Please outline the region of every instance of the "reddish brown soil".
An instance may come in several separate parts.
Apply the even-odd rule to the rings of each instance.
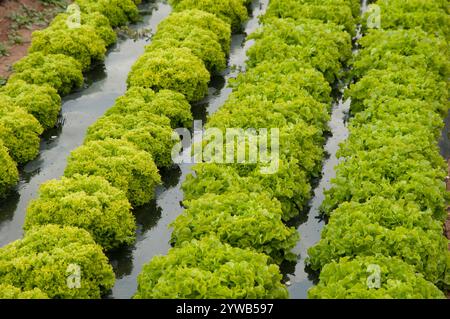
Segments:
[[[17,30],[17,34],[23,39],[23,43],[19,44],[12,44],[9,40],[9,36],[13,30],[12,27],[13,22],[10,18],[11,14],[21,12],[22,5],[23,6],[45,13],[46,20],[50,22],[54,15],[58,13],[55,6],[45,5],[38,0],[0,0],[0,42],[6,45],[8,49],[8,56],[0,56],[0,77],[7,78],[11,72],[11,68],[12,64],[21,58],[26,55],[29,46],[31,41],[31,33],[35,30],[45,28],[47,22],[43,25],[39,24],[34,24],[29,28],[23,27]]]

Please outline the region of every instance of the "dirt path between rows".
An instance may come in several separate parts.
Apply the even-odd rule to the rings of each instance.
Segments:
[[[33,31],[45,28],[51,21],[55,15],[64,10],[70,1],[68,0],[54,0],[51,4],[45,3],[39,0],[0,0],[0,85],[11,73],[13,63],[26,55],[29,46],[31,42],[31,35]]]

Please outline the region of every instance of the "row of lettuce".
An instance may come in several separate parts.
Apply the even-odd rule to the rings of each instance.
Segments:
[[[19,180],[18,166],[36,158],[39,152],[40,136],[44,130],[54,127],[61,109],[61,97],[82,86],[84,81],[83,72],[88,71],[92,64],[104,59],[107,48],[116,42],[116,33],[113,28],[131,22],[138,21],[139,13],[137,6],[141,0],[102,0],[98,1],[88,0],[76,0],[73,5],[78,5],[77,9],[58,14],[52,22],[46,29],[33,32],[28,55],[17,62],[13,66],[13,73],[5,86],[0,88],[0,160],[2,164],[0,168],[0,198],[5,197]]]
[[[33,32],[28,55],[13,65],[13,73],[5,86],[0,89],[0,196],[5,197],[18,180],[18,166],[35,158],[39,151],[40,135],[44,130],[54,127],[61,109],[61,97],[81,87],[84,80],[83,73],[89,70],[92,65],[104,59],[107,48],[116,42],[116,33],[113,28],[139,20],[138,4],[141,0],[102,0],[98,1],[76,0],[76,9],[57,15],[47,29]],[[73,184],[66,181],[58,184],[54,181],[42,186],[43,201],[32,205],[30,216],[25,227],[27,231],[25,237],[0,249],[0,298],[99,297],[102,288],[111,287],[114,281],[114,276],[102,249],[86,230],[48,224],[36,215],[54,214],[55,219],[69,218],[76,219],[75,215],[91,206],[93,216],[83,215],[79,218],[91,219],[91,225],[97,217],[101,222],[98,231],[106,236],[112,236],[102,223],[116,212],[130,206],[125,195],[100,178],[92,180],[80,177]],[[69,265],[75,265],[82,271],[83,283],[81,289],[69,289],[67,283]],[[72,193],[60,202],[51,202],[50,198],[57,198],[66,188]],[[110,204],[114,211],[103,216],[102,211],[94,208]],[[87,196],[77,196],[77,191],[86,192]],[[44,225],[28,231],[34,225]],[[72,213],[62,218],[72,208]],[[95,198],[89,194],[101,194]],[[125,215],[122,222],[128,222]],[[123,237],[131,234],[118,234]],[[67,224],[77,224],[73,221]]]
[[[288,294],[279,269],[280,263],[285,260],[295,260],[296,256],[291,251],[300,237],[295,228],[287,226],[286,222],[297,216],[305,207],[311,195],[311,180],[320,174],[324,143],[331,106],[331,85],[341,76],[341,72],[352,53],[351,37],[359,11],[358,1],[343,0],[325,1],[272,0],[262,20],[263,26],[250,36],[256,42],[248,51],[247,71],[231,81],[233,91],[223,106],[209,118],[205,128],[211,135],[206,134],[202,143],[203,148],[216,150],[193,167],[194,173],[189,175],[183,185],[185,211],[171,224],[173,228],[171,243],[174,247],[164,256],[155,256],[143,269],[138,278],[138,290],[134,298],[287,298]],[[234,141],[227,145],[226,132],[228,128],[238,128],[247,133],[245,143],[259,134],[261,129],[269,129],[268,139],[273,138],[270,129],[279,129],[279,151],[269,148],[279,159],[274,170],[267,174],[267,162],[249,163],[249,152],[245,157],[248,163],[220,164],[226,161],[226,153],[221,151],[223,145],[238,149]],[[336,15],[336,10],[346,17],[341,20]]]
[[[379,0],[377,4],[381,14],[381,29],[366,29],[366,34],[359,41],[361,49],[353,61],[353,74],[356,80],[345,93],[351,100],[352,118],[349,125],[350,137],[339,149],[340,164],[336,167],[336,176],[322,206],[323,210],[330,218],[318,244],[309,249],[309,265],[320,272],[320,283],[309,291],[309,298],[444,298],[443,292],[450,287],[450,255],[448,251],[448,241],[443,235],[443,222],[447,216],[445,208],[448,197],[445,189],[446,163],[440,155],[437,143],[443,126],[443,118],[448,114],[448,80],[450,73],[448,38],[450,27],[448,2],[440,0],[421,1]],[[363,19],[372,19],[370,10]]]
[[[174,3],[175,12],[161,22],[151,44],[146,47],[146,51],[134,64],[128,78],[128,89],[102,117],[89,127],[84,143],[70,154],[63,178],[56,180],[51,180],[41,185],[38,198],[32,201],[27,210],[24,227],[25,237],[0,249],[0,296],[8,298],[98,298],[112,288],[115,279],[112,268],[103,252],[134,243],[136,234],[136,224],[132,209],[147,203],[154,197],[154,188],[162,181],[157,168],[172,166],[171,151],[180,138],[172,131],[179,126],[189,127],[193,121],[189,103],[202,99],[207,93],[211,74],[225,69],[230,48],[231,34],[230,20],[217,18],[222,14],[229,18],[235,12],[245,11],[245,15],[235,16],[240,25],[247,16],[245,4],[230,0],[222,2],[206,1],[204,6],[192,5],[182,10]],[[68,279],[76,283],[76,275],[79,279],[79,287],[68,286]]]

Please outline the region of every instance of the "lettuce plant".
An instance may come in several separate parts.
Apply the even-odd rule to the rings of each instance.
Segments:
[[[29,51],[30,53],[41,52],[46,55],[49,54],[63,54],[72,57],[80,63],[84,71],[88,71],[93,61],[103,61],[106,51],[106,44],[97,33],[94,27],[83,23],[79,28],[61,28],[57,27],[53,28],[49,28],[42,30],[34,31],[32,35],[32,42]]]
[[[386,96],[379,99],[368,99],[364,100],[366,111],[356,113],[354,117],[351,121],[352,130],[362,126],[367,125],[371,122],[383,121],[386,128],[391,126],[389,121],[401,123],[406,127],[411,123],[420,131],[421,126],[429,131],[427,140],[432,140],[434,143],[439,137],[444,124],[442,120],[446,106],[438,102],[417,99],[397,98]]]
[[[110,265],[100,246],[96,244],[88,232],[78,228],[65,226],[47,225],[33,229],[26,233],[25,237],[0,248],[0,281],[4,284],[15,286],[23,291],[31,290],[37,288],[51,298],[65,298],[84,299],[91,298],[98,299],[114,285],[114,274]],[[75,289],[68,285],[69,276],[73,276],[75,285],[78,274],[80,275],[80,287]]]
[[[111,185],[103,178],[98,176],[75,175],[70,178],[63,177],[59,180],[51,180],[41,185],[38,198],[32,201],[28,207],[24,227],[27,232],[38,225],[54,224],[77,227],[87,230],[98,244],[106,250],[133,243],[135,239],[135,221],[131,211],[131,207],[124,193]]]
[[[98,36],[103,40],[106,46],[109,46],[117,41],[117,34],[112,28],[109,21],[103,14],[97,12],[93,12],[88,14],[81,12],[80,19],[81,26],[85,26],[93,28]],[[50,25],[46,30],[69,30],[68,22],[71,16],[67,13],[59,13],[53,20]]]
[[[138,277],[138,289],[133,298],[137,299],[158,298],[177,298],[200,299],[215,298],[222,299],[265,298],[269,299],[280,298],[287,298],[287,289],[280,281],[282,277],[277,266],[273,264],[268,264],[268,256],[246,249],[235,248],[223,243],[212,236],[199,241],[195,240],[183,243],[180,247],[171,249],[166,256],[155,256],[151,262],[145,265]]]
[[[371,256],[381,255],[388,256],[397,256],[409,264],[415,266],[416,270],[422,273],[426,279],[440,286],[445,279],[445,274],[450,271],[447,265],[448,252],[447,247],[448,240],[442,235],[442,227],[440,222],[435,220],[431,210],[421,211],[419,206],[410,201],[386,199],[373,197],[363,204],[355,202],[344,203],[334,210],[328,223],[322,232],[321,239],[317,244],[308,250],[309,262],[313,269],[319,269],[332,261],[338,261],[340,257]]]
[[[448,14],[448,2],[445,0],[435,0],[431,1],[425,0],[410,0],[406,1],[396,0],[378,0],[376,4],[379,6],[382,15],[381,22],[381,27],[384,29],[400,29],[398,28],[409,29],[419,27],[423,30],[429,33],[436,33],[447,38],[450,30],[450,18]],[[363,17],[363,26],[365,30],[368,15],[372,14],[369,10]]]
[[[22,80],[28,83],[33,84],[42,85],[46,84],[56,89],[60,95],[66,95],[74,89],[80,88],[84,81],[80,63],[73,58],[62,54],[45,54],[41,52],[35,52],[37,53],[32,53],[21,59],[13,65],[14,72],[9,79],[8,84],[17,80]]]
[[[320,20],[326,23],[332,22],[343,27],[346,32],[353,36],[356,34],[356,26],[357,20],[353,16],[351,7],[338,2],[334,3],[329,3],[328,1],[325,3],[311,3],[303,1],[291,0],[272,0],[265,16],[268,17],[302,19],[315,19]]]
[[[195,200],[183,202],[186,209],[172,224],[173,228],[171,242],[178,246],[193,239],[199,239],[214,234],[221,242],[229,244],[234,247],[253,249],[258,252],[264,253],[272,258],[275,262],[280,263],[285,259],[294,260],[296,256],[289,251],[296,245],[299,236],[295,228],[290,228],[284,225],[281,219],[282,215],[281,204],[275,199],[265,194],[236,192],[219,195],[211,194],[206,194]]]
[[[154,161],[158,167],[170,166],[172,163],[171,152],[173,147],[179,140],[178,135],[175,134],[170,126],[170,121],[167,117],[149,113],[141,112],[133,114],[113,114],[108,116],[104,116],[98,119],[88,130],[85,142],[100,140],[104,140],[108,138],[119,139],[123,139],[132,143],[139,149],[147,152],[152,155]]]
[[[109,181],[111,185],[123,191],[133,206],[139,206],[149,202],[154,196],[154,187],[161,182],[158,170],[150,154],[146,152],[138,150],[132,143],[122,140],[114,139],[108,139],[101,141],[91,141],[73,151],[69,157],[67,166],[63,175],[71,177],[76,174],[87,175],[100,176]]]
[[[256,32],[249,37],[256,40],[255,44],[249,49],[247,54],[249,58],[248,64],[253,67],[263,61],[282,61],[286,59],[294,59],[309,64],[323,73],[326,79],[331,83],[340,77],[343,66],[352,54],[352,48],[350,35],[346,32],[342,31],[335,25],[331,23],[324,24],[319,21],[311,20],[270,19]]]
[[[208,0],[170,0],[170,3],[174,8],[176,12],[193,9],[196,9],[211,13],[215,15],[227,23],[230,24],[233,31],[237,31],[241,29],[242,24],[248,17],[248,13],[245,5],[243,0],[224,0],[220,1]]]
[[[307,125],[312,126],[317,130],[321,130],[314,140],[319,143],[323,142],[322,133],[327,130],[327,122],[330,117],[328,113],[328,107],[324,104],[317,101],[304,91],[292,98],[286,97],[285,100],[277,97],[272,99],[268,94],[269,89],[264,90],[262,85],[249,85],[237,90],[230,94],[227,100],[208,120],[207,127],[214,128],[232,128],[236,127],[245,128],[278,128],[299,125]],[[252,93],[250,89],[258,89],[262,89]],[[276,88],[280,87],[276,84]]]
[[[318,285],[311,288],[308,292],[308,298],[313,299],[390,299],[394,298],[399,299],[444,299],[444,294],[437,287],[430,282],[424,279],[422,275],[417,273],[413,266],[411,266],[396,257],[370,256],[368,257],[358,257],[354,259],[344,258],[337,262],[331,262],[325,266],[320,275],[320,281]],[[376,285],[376,278],[378,269],[380,277],[380,287],[376,288],[372,285],[368,285],[368,280],[373,281]]]
[[[130,22],[134,22],[138,21],[139,17],[139,12],[137,6],[136,7],[137,2],[132,0],[78,0],[74,1],[79,5],[82,12],[91,13],[97,12],[107,17],[110,23],[113,27],[124,25]]]
[[[424,69],[414,69],[406,67],[397,67],[399,68],[380,70],[371,70],[357,82],[351,85],[349,89],[345,91],[345,96],[352,98],[351,107],[351,111],[355,113],[365,109],[364,101],[369,99],[372,100],[380,100],[386,97],[390,97],[425,100],[429,102],[438,102],[441,107],[442,114],[446,114],[448,107],[448,84],[440,80],[437,75]]]
[[[295,86],[298,90],[302,89],[307,91],[313,97],[320,102],[328,104],[331,103],[331,99],[330,95],[331,91],[329,84],[324,77],[322,73],[307,64],[300,62],[294,59],[286,59],[281,62],[265,61],[250,69],[246,72],[241,74],[234,80],[230,82],[232,88],[238,88],[242,85],[251,84],[258,84],[262,86],[266,84],[270,84],[291,85]]]
[[[19,180],[19,175],[17,165],[10,156],[7,148],[0,143],[0,163],[3,163],[0,167],[0,198],[3,198]]]
[[[353,65],[355,75],[360,77],[372,69],[384,69],[396,62],[408,61],[407,57],[415,63],[416,68],[418,63],[425,64],[429,70],[439,73],[443,79],[447,79],[450,74],[450,66],[447,41],[437,36],[427,33],[418,27],[414,29],[383,30],[375,29],[369,30],[365,36],[361,38],[358,42],[362,49],[355,57]],[[403,59],[397,57],[402,55]]]
[[[29,84],[21,80],[17,80],[15,81],[11,81],[5,86],[0,88],[0,94],[2,93],[7,95],[13,99],[15,104],[25,109],[37,119],[44,129],[47,129],[55,126],[61,107],[61,99],[56,90],[48,85],[41,85]]]
[[[158,49],[150,51],[142,55],[133,66],[127,81],[129,87],[137,86],[152,89],[156,91],[163,89],[170,89],[184,94],[189,101],[197,101],[202,99],[207,93],[210,75],[202,61],[198,58],[188,48],[171,48],[169,49]]]
[[[313,176],[317,176],[320,171],[320,166],[323,155],[323,150],[322,145],[324,140],[322,134],[323,132],[305,123],[299,118],[295,124],[287,124],[285,118],[270,107],[272,106],[270,103],[258,110],[250,108],[245,111],[238,111],[230,116],[226,117],[216,112],[205,128],[220,128],[224,133],[227,128],[239,127],[244,130],[250,128],[254,129],[267,128],[279,128],[279,146],[278,155],[298,165],[300,169]],[[234,141],[227,145],[226,137],[223,136],[225,148],[235,147]],[[239,110],[245,110],[244,105],[238,103],[233,106],[239,106]],[[206,142],[207,146],[214,145],[215,142]],[[225,161],[225,151],[222,159]],[[238,164],[237,167],[247,165]]]
[[[221,194],[229,192],[266,192],[281,201],[283,214],[282,218],[286,221],[297,215],[303,209],[310,197],[311,187],[305,172],[299,169],[297,160],[294,159],[290,161],[280,158],[278,170],[273,174],[263,174],[260,170],[260,166],[243,166],[239,164],[234,165],[220,164],[198,164],[193,167],[196,176],[189,174],[182,186],[186,200],[195,199],[207,193],[217,194]]]
[[[48,299],[48,296],[38,288],[35,288],[31,290],[23,291],[19,288],[6,284],[0,284],[0,299]]]
[[[406,199],[418,203],[422,209],[432,209],[437,219],[444,218],[446,193],[444,180],[446,173],[443,166],[433,166],[430,161],[422,157],[420,153],[412,152],[414,145],[398,145],[393,144],[369,151],[359,151],[343,161],[336,168],[336,178],[332,179],[333,187],[326,192],[326,197],[322,206],[323,211],[329,214],[340,202],[352,200],[362,202],[375,195],[383,196],[394,199]],[[441,165],[445,164],[441,160]]]
[[[190,105],[183,94],[169,90],[161,90],[155,93],[153,90],[139,87],[132,87],[122,96],[117,99],[113,107],[111,107],[104,115],[120,114],[124,115],[132,113],[133,114],[140,112],[152,113],[158,115],[165,116],[170,119],[171,125],[172,128],[185,127],[190,127],[193,119]]]
[[[217,73],[223,71],[226,67],[226,59],[225,54],[222,50],[217,36],[214,32],[194,26],[189,27],[176,25],[165,24],[162,28],[158,26],[158,31],[152,38],[152,43],[146,48],[147,52],[158,49],[183,48],[187,48],[191,50],[193,54],[203,61],[207,69],[212,73]]]
[[[167,26],[171,28],[176,27],[186,27],[187,25],[213,32],[215,33],[221,46],[223,52],[228,56],[230,51],[231,37],[231,30],[230,25],[215,15],[215,14],[195,9],[190,10],[185,10],[178,12],[174,12],[158,24],[158,30],[163,30]]]
[[[352,14],[355,18],[360,16],[361,4],[359,0],[297,0],[296,3],[300,5],[331,5],[335,6],[338,5],[343,7],[346,6],[350,8],[351,8]],[[278,6],[282,3],[280,2],[274,2],[271,6],[273,5]],[[279,11],[283,13],[283,11],[282,7],[278,7]],[[292,4],[288,2],[291,6]],[[286,7],[289,8],[289,5]]]
[[[216,113],[224,117],[230,116],[230,121],[232,114],[236,113],[235,117],[240,117],[240,112],[246,113],[250,108],[246,108],[247,101],[255,100],[253,107],[257,110],[262,107],[268,105],[267,102],[272,102],[272,107],[276,113],[280,113],[289,123],[295,123],[300,119],[307,123],[324,132],[328,131],[328,123],[330,118],[329,111],[331,106],[320,102],[313,98],[310,93],[303,89],[298,89],[294,84],[280,84],[271,82],[267,82],[262,84],[243,83],[232,92],[226,102]],[[243,105],[242,109],[233,107],[233,103],[238,103]]]
[[[0,139],[9,150],[9,152],[14,161],[20,163],[24,163],[33,159],[37,156],[39,152],[40,140],[39,136],[44,130],[35,117],[30,114],[24,109],[16,105],[13,99],[5,95],[0,95]]]

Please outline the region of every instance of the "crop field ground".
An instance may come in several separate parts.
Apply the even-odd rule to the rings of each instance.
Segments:
[[[0,299],[447,299],[450,291],[450,118],[449,114],[450,38],[450,6],[447,0],[79,0],[0,1]]]

